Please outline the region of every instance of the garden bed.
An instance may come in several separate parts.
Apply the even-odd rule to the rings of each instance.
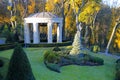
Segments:
[[[51,50],[46,51],[44,54],[44,62],[47,68],[49,68],[51,70],[58,72],[60,72],[60,67],[69,65],[73,65],[86,66],[99,66],[104,64],[104,60],[101,58],[92,56],[88,54],[81,53],[76,55],[69,55],[69,51],[63,50],[62,52],[60,48],[56,47],[52,49],[54,50],[53,51]]]

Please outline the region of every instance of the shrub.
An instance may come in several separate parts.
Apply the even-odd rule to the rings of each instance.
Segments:
[[[103,65],[104,64],[104,60],[102,58],[96,57],[92,57],[91,55],[90,60],[90,61],[94,63],[98,63],[99,65]]]
[[[89,58],[89,56],[85,54],[84,58],[85,64],[88,60],[89,61],[90,56]]]
[[[49,51],[45,51],[44,54],[44,60],[47,60],[47,58],[50,53]]]
[[[100,51],[100,47],[97,45],[95,45],[92,47],[92,51],[95,53],[99,52]]]
[[[13,54],[10,60],[8,71],[6,78],[6,80],[35,80],[35,78],[34,78],[30,64],[26,54],[22,48],[21,46],[17,45],[16,46],[14,50]]]
[[[53,51],[57,51],[55,52],[60,51],[62,50],[57,46],[53,48]]]
[[[60,56],[55,52],[51,51],[47,51],[46,53],[45,51],[44,57],[44,61],[46,61],[50,63],[55,63],[55,64],[59,62],[60,60]]]
[[[0,60],[0,66],[1,68],[4,64],[3,60]]]

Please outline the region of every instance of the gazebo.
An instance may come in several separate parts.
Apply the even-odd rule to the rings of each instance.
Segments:
[[[47,26],[47,31],[48,29],[47,34],[47,39],[48,43],[53,43],[52,34],[52,28],[54,23],[58,24],[57,25],[57,41],[58,43],[62,42],[62,25],[63,27],[62,22],[63,18],[61,18],[57,16],[52,14],[53,13],[47,12],[40,12],[42,13],[38,13],[32,14],[26,18],[24,18],[24,43],[31,43],[30,38],[30,31],[29,24],[31,24],[32,22],[33,27],[32,25],[33,29],[33,43],[35,44],[39,44],[40,42],[40,31],[38,27],[38,25],[39,23],[44,24],[48,25]]]

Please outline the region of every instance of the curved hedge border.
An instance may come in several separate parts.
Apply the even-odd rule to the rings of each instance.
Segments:
[[[23,46],[21,47],[48,47],[61,46],[65,46],[72,45],[72,42],[70,41],[66,41],[68,42],[56,43],[47,43],[33,44],[29,44],[19,43]],[[10,43],[8,44],[0,44],[0,51],[11,49],[13,49],[14,48],[16,43]]]

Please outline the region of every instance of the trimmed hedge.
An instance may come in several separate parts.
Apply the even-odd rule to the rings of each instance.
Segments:
[[[28,44],[20,43],[22,47],[48,47],[61,46],[67,46],[72,44],[72,42],[70,41],[66,42],[58,43],[47,43],[33,44]],[[15,43],[9,43],[7,44],[0,44],[0,51],[11,49],[13,49],[15,47]]]
[[[55,52],[60,51],[62,50],[57,46],[53,48],[53,51],[57,51]]]
[[[15,44],[17,43],[10,43],[6,44],[1,44],[0,47],[0,51],[11,49],[15,48]],[[19,45],[24,46],[24,44],[21,44]]]
[[[27,47],[48,47],[61,46],[65,46],[72,45],[72,42],[70,41],[66,42],[58,43],[46,43],[34,44],[23,44]]]

